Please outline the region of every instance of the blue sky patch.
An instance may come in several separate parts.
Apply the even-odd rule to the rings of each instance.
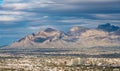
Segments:
[[[0,6],[3,2],[3,0],[0,0]]]

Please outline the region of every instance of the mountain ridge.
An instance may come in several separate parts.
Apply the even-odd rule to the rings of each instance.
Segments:
[[[103,46],[108,47],[117,46],[119,47],[120,46],[119,42],[120,44],[120,39],[119,30],[120,30],[119,26],[115,26],[107,23],[108,24],[103,24],[98,26],[96,29],[92,29],[84,27],[76,26],[77,27],[72,27],[68,33],[65,33],[58,30],[52,28],[48,28],[44,30],[37,33],[34,33],[30,35],[28,35],[17,41],[8,46],[9,47],[31,47],[48,48],[73,48],[90,47],[96,47]],[[109,32],[107,28],[107,32],[104,28],[100,28],[99,26],[110,28],[110,30]],[[115,30],[114,29],[115,27],[119,28]],[[112,29],[113,27],[113,31]]]

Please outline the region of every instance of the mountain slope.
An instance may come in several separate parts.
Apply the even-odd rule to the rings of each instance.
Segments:
[[[32,34],[27,36],[23,38],[18,41],[15,42],[8,47],[31,47],[48,48],[75,48],[92,47],[96,47],[100,46],[105,47],[111,47],[118,46],[119,48],[120,44],[119,45],[120,41],[119,28],[115,30],[115,26],[116,28],[117,26],[112,25],[112,28],[110,24],[103,24],[102,26],[106,27],[107,25],[107,28],[105,29],[100,27],[100,24],[97,29],[93,29],[82,27],[75,27],[71,28],[69,32],[67,33],[62,32],[55,29],[49,28],[46,29],[46,30],[38,32],[39,33]],[[112,30],[111,32],[111,29],[114,29],[114,31]],[[110,29],[107,29],[108,28]]]
[[[29,35],[19,40],[11,45],[9,46],[12,47],[28,47],[37,46],[35,47],[40,46],[44,46],[45,44],[52,43],[53,42],[61,39],[61,37],[66,36],[64,33],[51,28],[48,28],[43,31],[37,32],[39,33]]]
[[[101,30],[97,30],[93,29],[91,30],[89,30],[81,34],[79,41],[77,41],[77,42],[82,44],[83,46],[88,47],[102,46],[111,46],[109,47],[114,46],[120,46],[119,44],[120,42],[119,43],[120,36],[115,35],[111,35],[107,32]]]

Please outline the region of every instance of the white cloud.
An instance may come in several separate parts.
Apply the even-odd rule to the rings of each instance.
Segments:
[[[113,2],[113,0],[58,0],[60,1],[54,0],[52,0],[58,3],[85,3],[98,2]],[[120,1],[118,0],[114,0],[115,1]]]
[[[68,24],[71,23],[77,25],[90,27],[94,27],[93,28],[99,25],[99,24],[110,23],[115,25],[120,26],[120,24],[117,23],[120,23],[120,20],[112,20],[106,19],[108,20],[98,19],[88,19],[80,18],[76,18],[74,19],[73,19],[60,20],[57,22],[68,23]]]
[[[6,11],[2,10],[4,11],[0,11],[0,14],[5,15],[22,15],[25,14],[23,15],[28,14],[28,12],[18,11]],[[32,13],[31,12],[31,14],[32,14]]]
[[[18,18],[11,16],[0,16],[0,21],[13,21],[20,20]]]
[[[4,11],[0,11],[0,21],[17,21],[28,20],[33,19],[33,17],[31,17],[36,15],[36,14],[32,12],[28,12],[20,11],[8,11],[2,10]]]
[[[118,0],[113,0],[115,1],[111,0],[86,0],[88,1],[84,0],[6,0],[4,4],[4,5],[1,6],[5,9],[18,10],[33,11],[40,12],[49,13],[51,12],[56,13],[54,12],[58,13],[56,12],[67,13],[72,13],[70,12],[77,13],[75,12],[80,13],[89,13],[89,11],[96,12],[96,11],[99,12],[103,11],[106,12],[110,12],[109,7],[115,12],[117,12],[116,10],[118,9],[116,8],[120,6],[117,3],[120,1]],[[106,10],[107,9],[109,10]]]
[[[67,20],[60,20],[59,22],[71,23],[79,23],[83,20],[79,19],[69,19]]]
[[[49,0],[28,0],[30,1],[18,0],[17,1],[15,0],[10,1],[12,0],[6,0],[3,6],[2,4],[3,9],[4,8],[11,8],[15,10],[21,10],[25,9],[23,10],[34,8],[41,8],[46,7],[51,3],[55,3],[53,1]]]
[[[33,30],[40,30],[41,27],[39,26],[35,27],[31,26],[32,27],[28,27],[28,29]]]
[[[30,8],[29,4],[25,3],[12,3],[14,4],[11,3],[9,4],[5,4],[1,6],[4,8],[13,8],[14,10],[25,9]]]
[[[48,18],[50,16],[43,16],[43,18]]]
[[[101,19],[117,19],[118,20],[119,19],[120,21],[120,14],[93,14],[94,17]]]

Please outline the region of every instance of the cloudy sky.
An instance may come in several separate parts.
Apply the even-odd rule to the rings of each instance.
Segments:
[[[64,31],[66,31],[73,26],[82,26],[89,27],[93,28],[97,26],[98,24],[109,23],[120,26],[120,0],[0,0],[0,45],[4,45],[9,44],[15,41],[28,34],[42,30],[48,27],[50,27],[58,29]]]

